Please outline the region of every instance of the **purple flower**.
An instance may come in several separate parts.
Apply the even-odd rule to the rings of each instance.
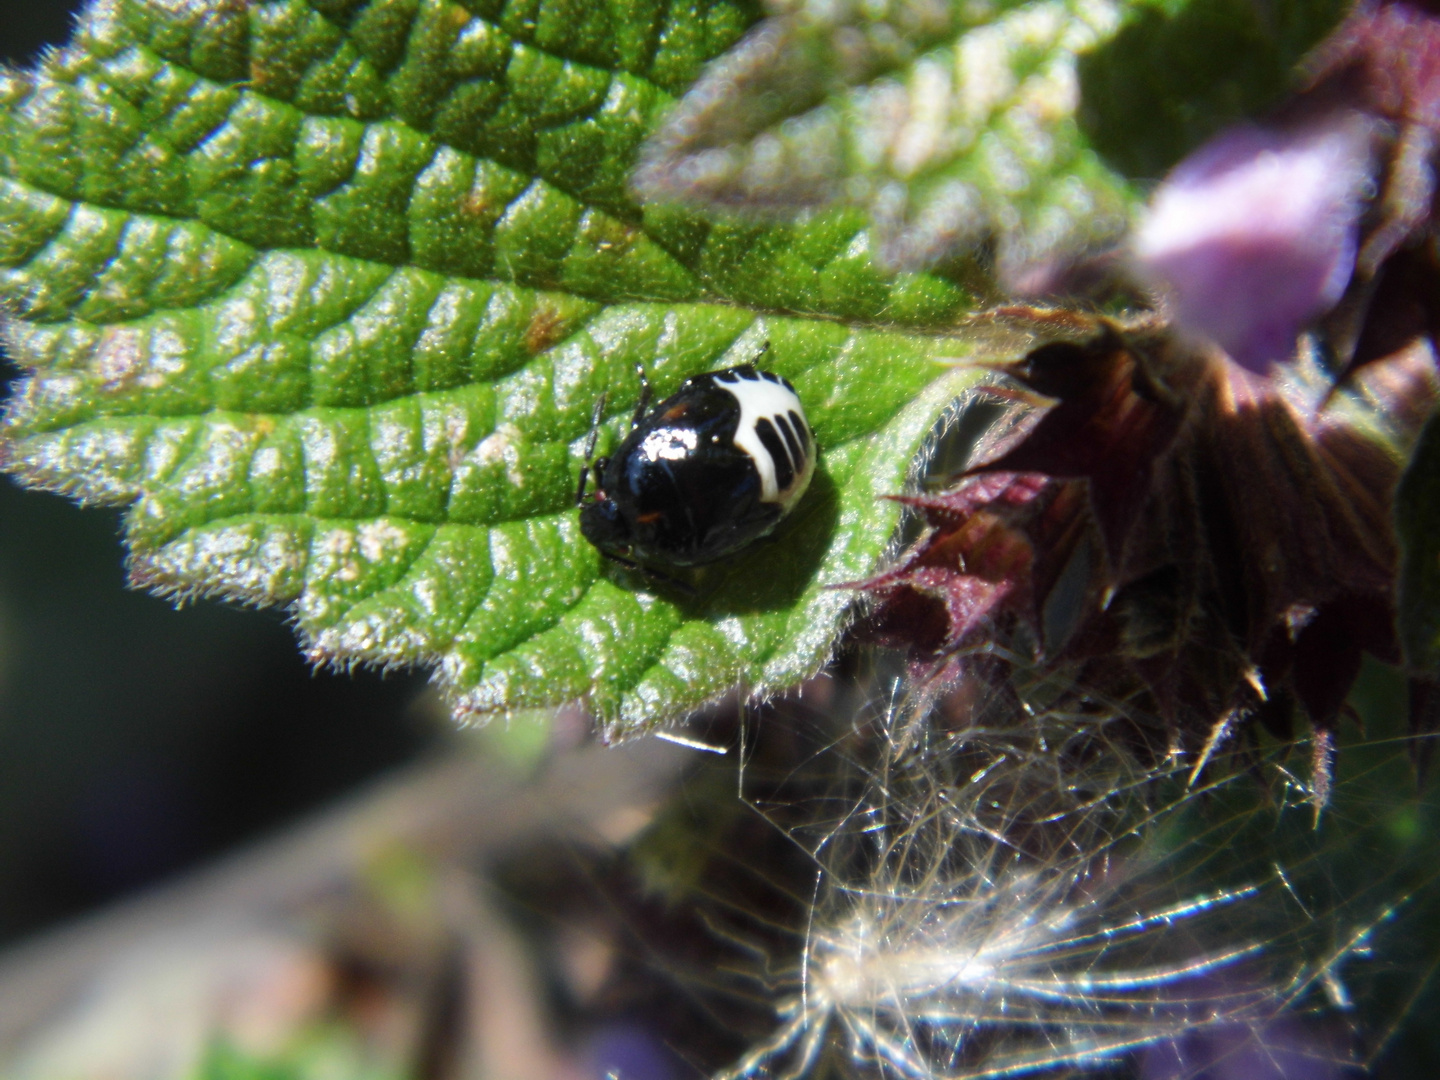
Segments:
[[[1176,326],[1214,342],[1246,369],[1264,375],[1273,363],[1290,359],[1300,330],[1339,301],[1354,271],[1358,224],[1371,184],[1373,122],[1356,112],[1340,112],[1298,128],[1283,130],[1246,126],[1226,130],[1176,167],[1156,192],[1133,240],[1132,253],[1141,276],[1166,293]]]

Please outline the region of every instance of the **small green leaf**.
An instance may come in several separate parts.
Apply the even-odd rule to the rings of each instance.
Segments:
[[[1401,566],[1398,585],[1398,625],[1407,666],[1414,671],[1433,675],[1440,671],[1440,416],[1432,416],[1426,425],[1398,489],[1396,499],[1396,528],[1401,547]]]
[[[1000,280],[1015,285],[1033,284],[1032,271],[1110,246],[1123,232],[1140,198],[1131,181],[1150,182],[1225,123],[1269,109],[1293,82],[1293,66],[1344,14],[1341,0],[1283,0],[1258,6],[1248,0],[1006,0],[994,3],[838,3],[797,0],[738,44],[691,89],[647,145],[635,183],[645,197],[762,214],[850,204],[870,213],[882,264],[914,270],[994,239]]]
[[[880,5],[802,3],[766,22],[706,73],[648,144],[636,183],[646,196],[758,211],[846,204],[864,207],[875,223],[879,257],[885,265],[915,270],[996,234],[1001,271],[1011,274],[1046,257],[1111,242],[1122,232],[1137,196],[1093,153],[1077,122],[1076,56],[1113,36],[1130,4],[1107,0],[1010,0],[1004,3],[927,5],[902,1]]]
[[[733,44],[755,17],[742,0],[664,6],[647,0],[268,2],[116,0],[91,7],[71,44],[31,71],[0,76],[0,290],[12,309],[6,350],[31,373],[14,387],[0,438],[5,466],[26,484],[126,506],[132,580],[179,599],[210,595],[289,607],[312,658],[326,663],[430,666],[460,714],[479,717],[582,698],[622,737],[740,686],[761,694],[787,685],[823,663],[845,618],[850,596],[825,586],[865,576],[890,538],[910,460],[937,413],[965,379],[953,330],[974,299],[943,272],[888,277],[873,265],[864,218],[836,210],[798,227],[715,222],[630,202],[625,177],[651,123],[708,59]],[[638,363],[663,396],[690,374],[749,359],[770,340],[769,365],[799,387],[822,453],[813,488],[774,540],[703,572],[690,599],[607,562],[579,535],[573,494],[596,402],[606,400],[600,451],[618,441],[639,394]]]

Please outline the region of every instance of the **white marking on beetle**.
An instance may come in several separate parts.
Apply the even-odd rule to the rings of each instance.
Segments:
[[[760,475],[762,492],[760,501],[779,503],[786,512],[803,494],[812,478],[814,466],[813,441],[803,438],[803,432],[794,433],[804,441],[800,461],[793,463],[793,479],[783,490],[778,487],[775,461],[760,439],[756,427],[760,420],[768,418],[784,448],[785,441],[777,420],[792,411],[804,418],[804,409],[796,394],[782,383],[755,376],[751,377],[732,372],[715,378],[714,384],[730,393],[740,405],[741,414],[734,440],[736,446],[752,458]]]
[[[651,432],[642,442],[638,450],[642,457],[649,462],[664,460],[682,461],[694,452],[698,444],[698,437],[695,431],[677,427],[668,427]]]

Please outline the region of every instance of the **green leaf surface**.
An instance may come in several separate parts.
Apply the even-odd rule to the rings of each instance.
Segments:
[[[1123,233],[1147,185],[1222,125],[1270,109],[1293,82],[1294,65],[1345,12],[1342,0],[1284,0],[1258,5],[1248,0],[1009,0],[980,4],[918,0],[794,0],[737,45],[692,88],[645,148],[636,184],[647,197],[765,214],[836,205],[859,206],[872,217],[880,262],[913,271],[993,240],[1000,279],[1011,287],[1033,288],[1050,267],[1109,246]]]
[[[1111,0],[1017,0],[979,5],[896,0],[881,4],[801,2],[767,22],[737,46],[693,88],[647,146],[636,184],[649,197],[765,211],[846,203],[865,208],[874,222],[879,256],[884,265],[910,269],[931,265],[958,249],[997,236],[1002,274],[1010,275],[1061,250],[1079,250],[1113,240],[1122,232],[1137,196],[1091,149],[1077,122],[1077,55],[1114,35],[1129,5]]]
[[[24,482],[96,503],[125,504],[132,579],[176,598],[214,595],[288,607],[312,657],[333,664],[430,665],[459,714],[478,717],[584,698],[617,737],[640,731],[739,686],[763,694],[816,670],[843,624],[850,596],[825,587],[866,575],[890,538],[909,463],[933,418],[969,376],[952,367],[964,349],[949,333],[974,301],[961,282],[938,272],[887,277],[873,265],[863,215],[833,210],[800,226],[715,222],[630,201],[626,175],[655,116],[754,21],[755,11],[734,0],[665,5],[645,0],[276,0],[272,2],[107,0],[81,19],[74,41],[33,70],[0,77],[0,289],[11,308],[6,351],[32,373],[14,387],[0,437],[5,466]],[[815,483],[775,538],[701,573],[690,598],[606,562],[580,537],[573,494],[596,401],[606,400],[600,450],[618,441],[639,394],[638,363],[663,396],[690,374],[749,359],[769,340],[768,365],[798,386],[821,451]]]

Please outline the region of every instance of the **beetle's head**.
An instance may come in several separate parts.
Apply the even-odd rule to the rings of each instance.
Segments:
[[[588,541],[603,553],[624,558],[629,555],[633,538],[630,524],[620,512],[616,502],[601,492],[597,492],[595,498],[580,509],[580,526],[582,533]]]

